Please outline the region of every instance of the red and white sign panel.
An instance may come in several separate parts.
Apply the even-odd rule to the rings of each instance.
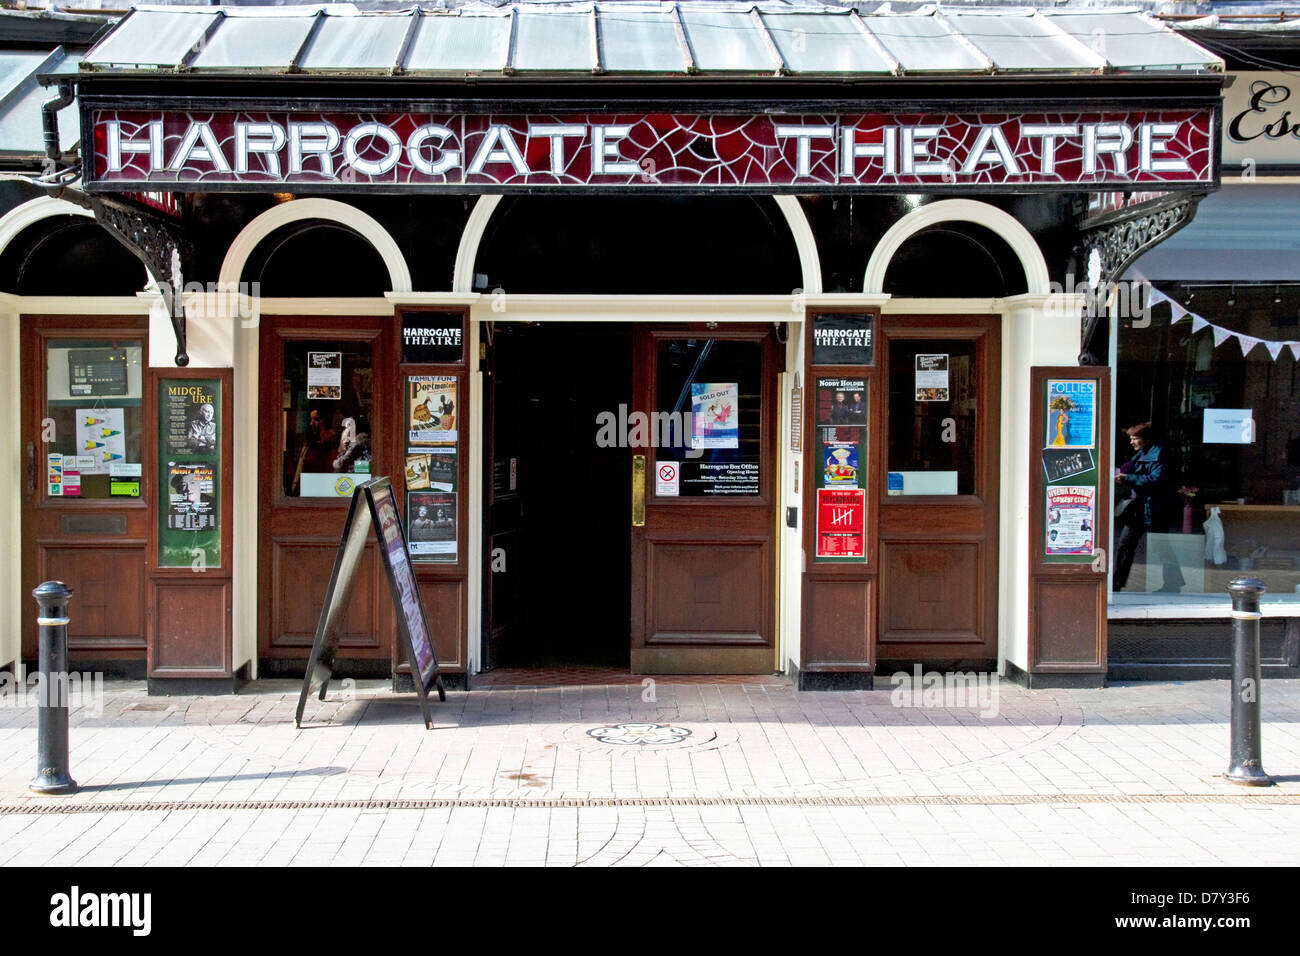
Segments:
[[[818,507],[816,557],[861,558],[865,556],[865,491],[860,489],[817,489],[817,503]]]
[[[790,189],[1006,186],[1125,186],[1133,184],[1195,185],[1214,182],[1215,116],[1211,108],[1129,112],[930,114],[786,115],[615,114],[547,115],[155,111],[92,108],[90,182],[105,187],[280,187],[293,184],[353,187],[514,188],[561,187]]]

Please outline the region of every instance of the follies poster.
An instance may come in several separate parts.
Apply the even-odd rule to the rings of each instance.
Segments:
[[[457,439],[457,379],[453,376],[411,376],[407,378],[408,392],[408,443],[414,445],[456,444]]]
[[[1047,380],[1047,399],[1045,448],[1091,448],[1096,445],[1096,381],[1090,380]]]
[[[735,449],[739,447],[738,413],[739,409],[739,396],[738,383],[691,383],[691,406],[692,421],[691,447],[698,449],[714,448]]]
[[[1096,487],[1087,486],[1061,485],[1047,487],[1046,494],[1045,554],[1049,556],[1058,555],[1090,555],[1094,553]]]

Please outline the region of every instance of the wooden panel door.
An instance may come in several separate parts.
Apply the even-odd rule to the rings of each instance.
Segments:
[[[634,346],[634,409],[651,413],[638,437],[636,420],[629,416],[629,444],[633,446],[633,495],[644,494],[644,521],[634,499],[632,537],[631,661],[633,673],[766,673],[774,668],[774,570],[776,391],[775,347],[770,328],[729,326],[720,328],[681,327],[639,330]],[[644,452],[644,473],[641,477],[635,462]]]
[[[393,449],[400,427],[391,317],[311,318],[264,317],[261,325],[259,515],[259,656],[273,674],[279,662],[305,661],[310,650],[353,487],[371,476],[395,471]],[[367,546],[340,646],[340,658],[374,660],[376,673],[389,671],[394,623],[375,543]],[[369,447],[357,454],[356,441]]]
[[[1000,344],[998,318],[950,316],[887,317],[883,320],[879,346],[883,372],[883,447],[876,459],[881,470],[879,507],[880,587],[877,658],[883,662],[926,661],[988,664],[997,657],[997,604]]]
[[[145,658],[147,627],[147,565],[157,498],[153,432],[145,409],[156,408],[147,371],[147,322],[138,318],[24,317],[22,321],[22,450],[24,455],[22,501],[22,658],[31,661],[37,657],[36,605],[29,593],[44,580],[61,579],[74,590],[69,608],[68,647],[71,661],[141,661]]]

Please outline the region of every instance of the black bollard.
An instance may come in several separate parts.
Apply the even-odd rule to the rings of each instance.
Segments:
[[[60,581],[46,581],[32,592],[39,605],[39,657],[38,666],[42,696],[38,703],[38,772],[28,789],[38,794],[60,794],[74,792],[78,786],[69,774],[69,717],[68,704],[67,605],[73,590]]]
[[[1260,599],[1266,588],[1261,580],[1251,577],[1237,577],[1226,586],[1232,598],[1233,654],[1232,658],[1230,763],[1226,776],[1231,782],[1253,786],[1271,786],[1274,782],[1262,768],[1261,743],[1261,724]]]

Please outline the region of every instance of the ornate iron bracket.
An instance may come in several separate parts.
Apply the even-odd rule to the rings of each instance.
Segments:
[[[1110,291],[1132,264],[1144,253],[1190,223],[1204,194],[1176,194],[1099,219],[1081,233],[1081,259],[1092,293],[1085,315],[1079,360],[1082,365],[1100,364],[1090,346],[1106,312],[1106,303]]]
[[[146,208],[104,196],[93,196],[90,203],[96,219],[143,263],[157,284],[172,322],[176,340],[175,364],[181,368],[190,364],[186,346],[186,319],[184,310],[182,264],[192,261],[193,245],[178,224]]]

